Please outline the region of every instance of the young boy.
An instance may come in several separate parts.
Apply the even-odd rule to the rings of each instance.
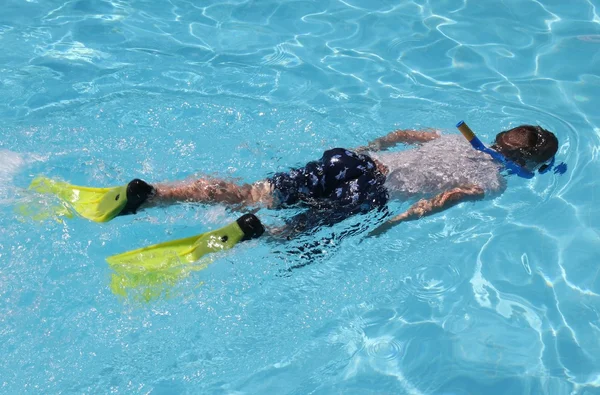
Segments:
[[[287,227],[286,234],[295,233],[320,225],[332,225],[351,215],[385,207],[389,199],[418,200],[407,211],[390,219],[370,234],[379,234],[401,222],[415,219],[441,211],[463,201],[480,199],[484,197],[502,193],[506,184],[502,174],[503,166],[488,154],[476,150],[460,135],[443,135],[436,131],[398,130],[354,150],[336,148],[326,151],[319,160],[252,184],[239,184],[220,179],[206,178],[175,184],[159,184],[152,186],[139,179],[130,182],[127,190],[128,204],[121,214],[135,213],[140,206],[182,202],[223,203],[233,207],[260,206],[271,208],[298,206],[307,207],[305,213],[295,217]],[[554,157],[558,149],[558,140],[554,134],[538,126],[523,125],[498,134],[491,148],[532,173]],[[391,152],[384,151],[400,143],[417,146],[413,149]]]

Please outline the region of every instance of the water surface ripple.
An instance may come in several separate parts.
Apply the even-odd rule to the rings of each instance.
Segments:
[[[29,1],[6,0],[0,16],[0,274],[0,393],[83,393],[472,394],[592,394],[600,392],[600,248],[598,183],[600,120],[597,109],[600,93],[600,6],[595,0],[554,1],[510,0],[499,2],[404,0],[201,0],[63,0]],[[109,290],[110,271],[103,259],[109,254],[218,228],[238,215],[221,207],[190,205],[154,210],[101,225],[81,221],[32,223],[22,220],[12,208],[23,203],[53,204],[24,190],[34,175],[43,174],[87,185],[114,185],[138,177],[158,182],[206,174],[252,181],[318,157],[324,149],[335,146],[357,146],[396,128],[436,127],[454,134],[453,125],[462,118],[487,142],[498,132],[522,123],[536,123],[555,132],[560,140],[559,161],[568,162],[567,174],[509,180],[507,192],[495,199],[460,205],[444,213],[396,227],[381,238],[364,240],[356,226],[370,223],[363,217],[323,232],[325,242],[315,242],[319,257],[308,266],[300,253],[304,242],[282,246],[255,240],[219,257],[213,266],[184,280],[173,297],[142,305],[115,297]],[[264,210],[258,216],[275,225],[288,214]],[[392,205],[397,212],[407,205]]]

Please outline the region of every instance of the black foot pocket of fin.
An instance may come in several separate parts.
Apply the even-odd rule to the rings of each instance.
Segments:
[[[127,186],[127,202],[123,209],[118,215],[122,215],[135,214],[141,205],[145,202],[151,197],[155,194],[155,188],[150,185],[144,181],[139,179],[133,179]]]
[[[246,214],[238,218],[236,222],[244,233],[245,237],[241,240],[248,240],[259,237],[266,231],[260,220],[253,214]]]

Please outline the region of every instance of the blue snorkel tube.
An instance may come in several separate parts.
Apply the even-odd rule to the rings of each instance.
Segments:
[[[527,170],[507,159],[504,155],[485,146],[481,141],[467,125],[464,121],[460,121],[456,126],[462,134],[476,150],[489,154],[494,159],[502,163],[507,170],[511,173],[527,179],[530,179],[534,177],[534,173]]]
[[[520,166],[514,162],[508,159],[502,154],[485,146],[481,141],[467,125],[461,120],[456,126],[462,134],[476,150],[483,152],[489,155],[494,159],[500,162],[511,174],[515,174],[523,178],[530,179],[534,177],[534,173]],[[547,172],[554,166],[555,158],[553,157],[548,165],[543,165],[539,172],[542,174]],[[566,170],[566,164],[562,163],[555,168],[555,173],[563,174]]]

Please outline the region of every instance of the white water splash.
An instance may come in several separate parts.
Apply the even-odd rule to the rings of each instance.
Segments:
[[[24,166],[26,162],[22,155],[8,150],[0,150],[0,190],[5,188],[5,184],[11,182],[17,172]]]
[[[29,154],[23,154],[7,150],[0,150],[0,204],[7,204],[13,202],[15,194],[13,180],[16,174],[17,174],[28,164],[37,161],[44,160],[41,157]]]

